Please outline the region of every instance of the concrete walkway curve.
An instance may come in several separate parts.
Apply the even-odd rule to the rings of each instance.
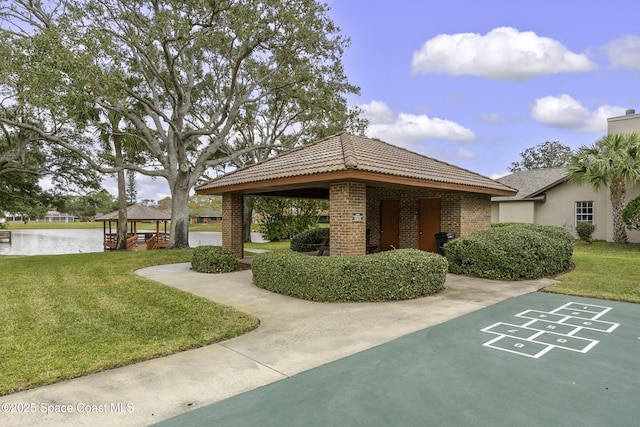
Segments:
[[[1,397],[0,404],[15,403],[34,404],[35,411],[28,413],[0,412],[0,425],[7,426],[49,425],[54,426],[139,426],[148,425],[291,376],[301,372],[379,345],[399,337],[489,306],[508,299],[538,290],[554,282],[550,279],[514,282],[490,281],[452,275],[447,275],[446,290],[437,295],[408,301],[373,303],[313,303],[273,293],[254,287],[250,270],[224,274],[205,274],[192,271],[189,263],[144,268],[135,273],[156,281],[198,295],[258,317],[261,322],[260,327],[250,333],[216,344],[23,392]]]

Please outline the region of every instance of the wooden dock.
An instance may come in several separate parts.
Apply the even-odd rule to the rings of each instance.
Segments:
[[[0,230],[0,243],[7,243],[11,244],[12,242],[12,240],[11,231],[7,230]]]

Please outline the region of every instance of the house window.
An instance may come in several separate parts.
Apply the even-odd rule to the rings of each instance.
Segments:
[[[585,222],[594,223],[594,216],[593,201],[577,201],[576,204],[576,224],[580,222]]]

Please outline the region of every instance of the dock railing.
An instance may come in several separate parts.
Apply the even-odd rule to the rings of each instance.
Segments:
[[[12,238],[11,231],[9,230],[0,230],[0,243],[7,243],[11,244],[12,242]]]

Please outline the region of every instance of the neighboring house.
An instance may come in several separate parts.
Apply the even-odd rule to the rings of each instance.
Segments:
[[[584,221],[593,223],[597,227],[593,237],[600,240],[613,241],[613,224],[611,216],[612,208],[608,189],[603,188],[597,192],[588,184],[578,184],[568,181],[568,172],[563,168],[520,171],[496,180],[518,190],[518,195],[510,197],[492,197],[492,222],[522,222],[556,226],[568,229],[576,238],[575,227],[578,222]],[[626,204],[640,194],[640,184],[627,189]],[[628,231],[629,242],[640,243],[640,231]]]
[[[191,223],[196,224],[196,223],[201,224],[217,223],[221,222],[222,218],[221,212],[216,209],[208,209],[198,213],[197,216],[191,216]],[[192,211],[190,215],[194,215]]]
[[[562,168],[520,171],[496,180],[518,190],[517,196],[505,197],[492,197],[492,222],[520,222],[559,226],[565,228],[576,236],[575,227],[578,222],[584,221],[593,223],[597,228],[593,235],[595,239],[613,241],[612,206],[610,200],[610,191],[603,187],[597,192],[587,183],[580,185],[568,181],[568,172]],[[608,134],[640,132],[640,114],[636,114],[634,109],[629,109],[624,116],[608,118]],[[640,195],[640,183],[631,188],[627,188],[625,204]],[[640,231],[628,231],[629,242],[640,243]]]
[[[23,217],[23,215],[14,213],[4,212],[4,218],[7,222],[18,221],[27,221],[30,219],[27,217]]]
[[[57,211],[53,210],[54,211],[48,211],[45,215],[43,221],[50,223],[65,223],[74,222],[74,216],[66,213],[61,213]]]

